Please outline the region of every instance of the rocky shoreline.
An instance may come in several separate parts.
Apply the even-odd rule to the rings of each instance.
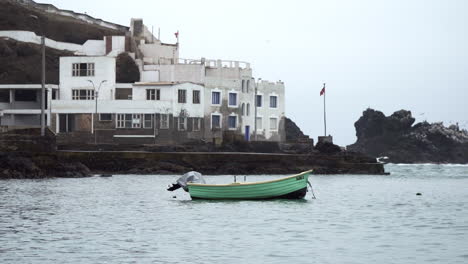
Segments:
[[[35,179],[59,177],[64,178],[75,178],[91,176],[91,172],[88,167],[79,162],[62,162],[55,153],[48,154],[46,153],[39,154],[35,153],[30,153],[20,152],[18,153],[0,153],[0,179]]]
[[[239,144],[231,142],[219,147],[208,145],[192,145],[172,147],[144,146],[107,146],[83,145],[80,150],[56,150],[55,136],[50,133],[43,138],[37,135],[37,131],[29,130],[24,130],[19,134],[12,134],[4,133],[0,134],[0,179],[25,178],[33,179],[55,177],[86,177],[95,174],[182,174],[188,171],[195,170],[207,175],[227,175],[238,174],[242,175],[267,174],[293,174],[312,169],[318,174],[385,174],[383,164],[376,163],[375,159],[362,154],[342,151],[335,145],[319,145],[315,148],[309,143],[287,143],[283,144],[273,143],[249,143]]]

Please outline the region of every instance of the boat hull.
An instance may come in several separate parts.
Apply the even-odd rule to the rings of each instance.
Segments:
[[[296,175],[277,180],[261,182],[247,183],[237,183],[222,185],[196,184],[188,183],[188,189],[192,199],[204,199],[217,200],[221,199],[230,200],[248,200],[271,199],[300,199],[304,198],[307,192],[307,185],[308,177],[311,171],[307,171]]]

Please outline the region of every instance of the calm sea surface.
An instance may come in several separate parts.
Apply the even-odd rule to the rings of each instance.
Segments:
[[[468,263],[468,166],[454,165],[387,165],[385,169],[393,174],[389,176],[312,176],[311,180],[317,199],[313,201],[309,192],[305,201],[228,201],[221,202],[193,201],[181,190],[171,193],[164,188],[178,177],[172,176],[117,175],[111,178],[97,177],[78,179],[20,180],[0,181],[0,263],[382,263]],[[207,176],[206,181],[213,183],[232,182],[232,176]],[[248,176],[247,181],[274,179],[279,176]]]

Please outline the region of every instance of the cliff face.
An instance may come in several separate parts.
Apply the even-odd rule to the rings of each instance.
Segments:
[[[72,17],[49,13],[33,6],[38,5],[33,2],[29,4],[25,4],[20,1],[14,0],[1,0],[0,17],[0,30],[19,30],[32,31],[39,35],[43,34],[47,37],[54,40],[59,41],[79,44],[83,44],[87,39],[95,39],[102,40],[104,36],[113,35],[125,35],[126,31],[112,29],[89,23],[85,21]]]
[[[415,120],[412,116],[410,111],[402,110],[398,111],[387,117],[382,112],[371,109],[367,109],[355,124],[357,140],[354,144],[348,146],[348,150],[360,152],[376,157],[387,156],[391,162],[400,163],[424,163],[428,162],[445,163],[468,163],[468,132],[465,130],[461,130],[456,126],[445,127],[442,123],[436,123],[430,124],[426,122],[422,122],[414,125]]]
[[[36,84],[41,83],[41,46],[35,44],[19,42],[0,38],[0,84]],[[69,52],[46,48],[46,84],[59,84],[59,56],[73,56],[73,53]]]

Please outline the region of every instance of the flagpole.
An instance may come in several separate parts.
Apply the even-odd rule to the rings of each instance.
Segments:
[[[323,88],[324,92],[324,95],[323,93],[324,97],[324,134],[325,132],[324,136],[327,136],[327,132],[326,119],[326,93],[325,89],[326,83],[325,82]]]

